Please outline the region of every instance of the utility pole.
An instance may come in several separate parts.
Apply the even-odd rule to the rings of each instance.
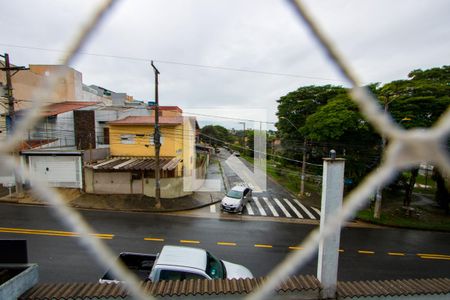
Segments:
[[[4,67],[0,69],[0,70],[5,71],[6,77],[6,86],[7,94],[6,96],[8,100],[8,105],[9,127],[7,124],[7,130],[8,134],[11,134],[13,130],[15,122],[15,113],[13,92],[12,81],[12,77],[18,72],[22,70],[27,70],[29,69],[22,66],[18,67],[11,67],[10,63],[9,54],[5,53],[4,55],[0,55],[5,59]],[[23,197],[23,190],[22,181],[19,174],[16,172],[14,172],[15,177],[16,189],[16,193],[18,197]],[[15,71],[12,75],[11,71]]]
[[[381,215],[382,192],[382,187],[378,186],[376,190],[375,201],[374,212],[374,216],[372,216],[376,219],[379,219]],[[381,136],[382,141],[381,144],[381,157],[383,156],[385,147],[386,145],[386,139],[383,133]],[[384,104],[384,109],[385,113],[387,113],[389,104],[392,100],[390,101],[385,101]]]
[[[160,145],[161,147],[160,140],[159,117],[159,107],[158,84],[158,76],[160,73],[154,64],[152,59],[151,64],[152,68],[153,66],[155,77],[155,117],[154,134],[155,154],[156,158],[155,175],[155,193],[156,207],[159,208],[161,207],[160,194]]]
[[[300,195],[303,196],[304,196],[304,184],[305,178],[306,160],[306,151],[307,143],[306,138],[304,139],[303,152],[302,165],[301,174],[301,178]]]
[[[301,170],[301,179],[300,192],[300,196],[303,197],[304,195],[304,186],[306,167],[306,154],[307,142],[306,138],[304,138],[303,149],[302,165]],[[281,116],[280,119],[284,119],[288,121],[296,130],[297,132],[301,132],[299,130],[288,118]]]
[[[244,155],[246,155],[246,142],[245,138],[246,126],[245,122],[240,122],[238,123],[243,124],[243,143],[244,151]]]

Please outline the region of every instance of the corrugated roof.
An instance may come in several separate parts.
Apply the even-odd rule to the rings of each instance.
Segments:
[[[156,166],[156,158],[138,158],[114,158],[99,162],[99,163],[92,166],[93,169],[100,170],[130,171],[133,170],[155,170]],[[178,164],[181,160],[180,158],[160,158],[160,170],[171,170],[175,169]]]
[[[154,296],[189,296],[231,294],[247,294],[251,292],[259,286],[263,284],[264,278],[255,278],[253,279],[233,279],[229,280],[223,279],[207,280],[193,279],[181,281],[163,281],[155,283],[147,282],[143,283],[143,287],[145,291]],[[128,294],[123,284],[119,283],[102,284],[98,283],[82,284],[84,283],[77,283],[73,284],[41,284],[37,285],[22,295],[19,299],[24,300],[65,299],[93,299],[102,297],[117,298],[125,298]],[[319,282],[315,277],[308,275],[304,276],[293,276],[280,286],[277,292],[294,292],[309,291],[314,290],[319,291]]]
[[[450,294],[450,278],[437,278],[435,279],[419,279],[397,280],[373,281],[340,282],[337,285],[337,292],[340,298],[352,298],[366,296],[403,296],[420,295],[443,294]]]
[[[99,102],[76,101],[67,101],[65,102],[53,103],[43,108],[42,113],[43,116],[52,116],[60,114],[66,112],[71,111],[90,106],[99,104]]]
[[[424,279],[377,281],[338,282],[338,299],[370,296],[397,296],[450,294],[450,278],[438,278],[434,279]],[[156,283],[147,282],[143,283],[143,289],[153,296],[190,296],[236,294],[248,294],[264,283],[264,278],[256,278],[252,279],[237,279],[227,280],[223,279],[205,280],[194,279],[182,281],[163,281]],[[24,300],[70,299],[97,299],[101,298],[122,299],[128,296],[128,292],[123,284],[119,283],[102,284],[98,283],[78,283],[66,284],[58,283],[56,284],[38,284],[23,294],[19,299]],[[314,276],[307,275],[305,276],[292,276],[281,284],[277,291],[279,293],[316,292],[319,299],[320,283]]]
[[[106,124],[115,125],[151,125],[155,123],[155,119],[154,116],[129,116],[125,118],[120,120],[118,120],[109,122]],[[179,116],[175,117],[165,117],[161,116],[158,121],[160,125],[175,125],[182,124],[183,120],[183,117]]]

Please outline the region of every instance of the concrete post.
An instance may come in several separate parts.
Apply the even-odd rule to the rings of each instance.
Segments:
[[[322,192],[321,209],[320,232],[327,225],[335,213],[342,205],[344,178],[344,173],[345,159],[335,158],[325,158],[323,168]],[[321,282],[322,288],[321,295],[322,299],[335,298],[336,292],[339,252],[340,236],[341,226],[335,226],[332,233],[324,239],[320,241],[318,253],[317,278]]]

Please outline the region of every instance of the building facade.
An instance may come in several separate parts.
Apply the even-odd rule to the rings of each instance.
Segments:
[[[108,122],[110,150],[111,158],[102,162],[90,165],[85,168],[86,184],[86,192],[102,194],[142,194],[153,197],[155,193],[155,174],[156,166],[154,137],[155,117],[153,111],[151,116],[130,116],[120,120]],[[191,117],[183,117],[181,109],[177,107],[161,107],[159,121],[161,137],[160,160],[161,198],[175,198],[191,194],[192,190],[185,186],[184,178],[195,174],[195,149],[196,119]]]

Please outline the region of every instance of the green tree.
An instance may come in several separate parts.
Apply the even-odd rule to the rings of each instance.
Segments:
[[[282,143],[283,149],[285,150],[284,155],[292,158],[301,159],[302,153],[299,149],[299,144],[302,148],[304,137],[300,134],[299,129],[305,125],[307,117],[316,112],[317,109],[325,104],[331,99],[340,94],[344,94],[347,90],[339,86],[326,85],[324,86],[311,86],[301,87],[295,91],[291,92],[277,100],[278,104],[278,110],[277,114],[279,122],[276,124]]]
[[[427,70],[415,70],[409,73],[407,80],[400,80],[389,83],[380,88],[379,93],[379,97],[383,104],[389,106],[389,111],[393,118],[405,128],[424,128],[431,127],[445,110],[450,106],[450,66],[444,66],[440,68],[434,68]],[[405,191],[404,204],[409,207],[412,197],[412,193],[418,174],[418,168],[410,170],[410,175],[406,176],[407,180],[403,184]],[[437,193],[443,194],[439,186]]]
[[[439,206],[440,207],[447,213],[445,214],[450,214],[450,182],[449,178],[445,178],[438,170],[437,168],[434,168],[433,172],[432,179],[435,180],[437,188],[435,196],[435,199]]]
[[[201,141],[211,144],[213,147],[222,146],[233,142],[233,137],[230,133],[225,127],[218,125],[208,125],[201,128],[201,132],[200,137]]]
[[[328,155],[328,151],[333,147],[342,156],[346,157],[346,177],[352,179],[353,183],[358,183],[362,177],[374,167],[378,161],[379,145],[379,138],[370,125],[361,115],[356,105],[352,102],[347,94],[339,94],[322,106],[313,114],[307,117],[305,124],[301,129],[301,131],[307,139],[318,145],[322,145],[322,147],[318,147],[317,153],[320,158]]]

